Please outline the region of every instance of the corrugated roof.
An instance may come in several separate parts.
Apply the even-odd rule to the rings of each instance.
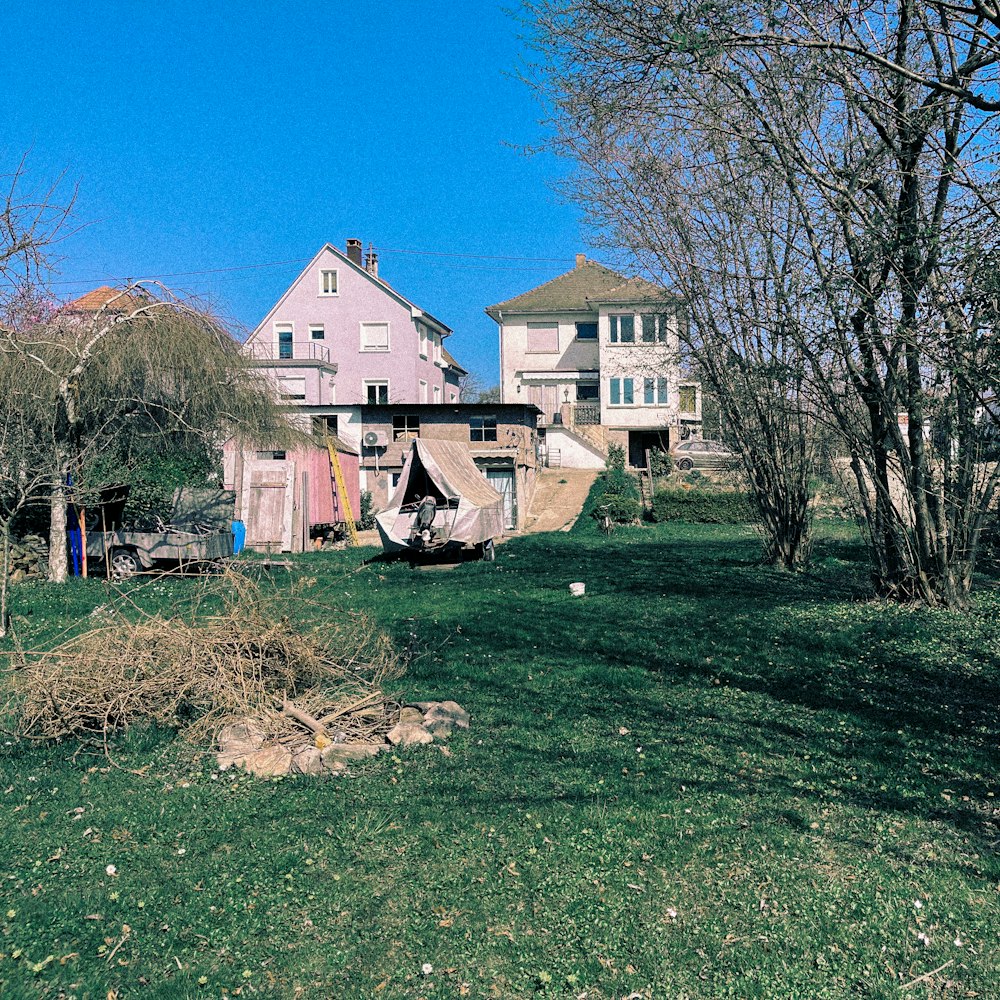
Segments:
[[[628,278],[594,261],[584,261],[573,269],[534,289],[501,303],[488,307],[485,311],[498,323],[502,313],[540,313],[573,311],[592,312],[595,305],[602,302],[664,300],[670,296],[642,278]]]

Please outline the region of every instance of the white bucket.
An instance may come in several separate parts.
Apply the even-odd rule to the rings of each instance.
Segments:
[[[572,596],[579,597],[584,596],[585,592],[585,583],[581,582],[574,582],[569,585],[569,590]]]

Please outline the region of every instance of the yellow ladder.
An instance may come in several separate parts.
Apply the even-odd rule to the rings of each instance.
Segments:
[[[338,454],[331,440],[327,436],[326,443],[334,475],[338,499],[344,516],[350,542],[353,546],[358,546],[358,534],[349,498],[343,473]]]

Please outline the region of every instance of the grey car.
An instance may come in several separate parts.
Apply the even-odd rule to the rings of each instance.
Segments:
[[[679,444],[672,452],[677,470],[686,471],[693,469],[717,470],[733,468],[738,461],[738,455],[721,442],[697,439],[692,439]]]

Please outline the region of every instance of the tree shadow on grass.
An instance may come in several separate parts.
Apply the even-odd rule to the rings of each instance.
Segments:
[[[1000,674],[996,656],[987,656],[976,673],[938,658],[927,640],[941,625],[916,615],[854,613],[852,601],[865,594],[864,568],[848,558],[860,550],[851,540],[823,542],[830,566],[808,575],[772,571],[754,562],[756,538],[733,532],[720,538],[707,532],[701,537],[646,535],[639,537],[536,536],[514,541],[501,550],[496,569],[449,575],[457,590],[444,592],[433,613],[439,629],[460,636],[435,665],[416,669],[415,678],[443,672],[490,712],[489,724],[504,746],[504,769],[551,768],[551,786],[565,789],[565,760],[558,746],[519,757],[504,721],[504,706],[519,706],[526,697],[542,698],[538,711],[510,708],[512,730],[534,717],[541,728],[554,725],[547,717],[582,719],[612,735],[620,725],[654,727],[666,733],[698,733],[717,750],[698,765],[718,791],[753,797],[766,785],[769,795],[827,800],[822,784],[814,787],[788,762],[806,754],[819,757],[835,799],[874,814],[902,814],[943,822],[982,845],[998,838],[995,821],[960,799],[982,797],[984,778],[998,773],[996,706],[1000,701]],[[748,752],[765,759],[780,746],[779,769],[750,781],[735,763]],[[732,703],[707,697],[720,687],[749,697],[757,713],[734,723]],[[679,695],[700,700],[700,718],[684,718],[669,701]],[[583,770],[592,777],[611,764],[598,752]],[[855,732],[849,740],[829,728],[830,718],[842,720]],[[568,583],[585,581],[587,597],[571,598]],[[931,755],[935,763],[921,768],[919,758]],[[951,802],[941,798],[943,788],[955,792]],[[838,610],[827,622],[821,608]]]

